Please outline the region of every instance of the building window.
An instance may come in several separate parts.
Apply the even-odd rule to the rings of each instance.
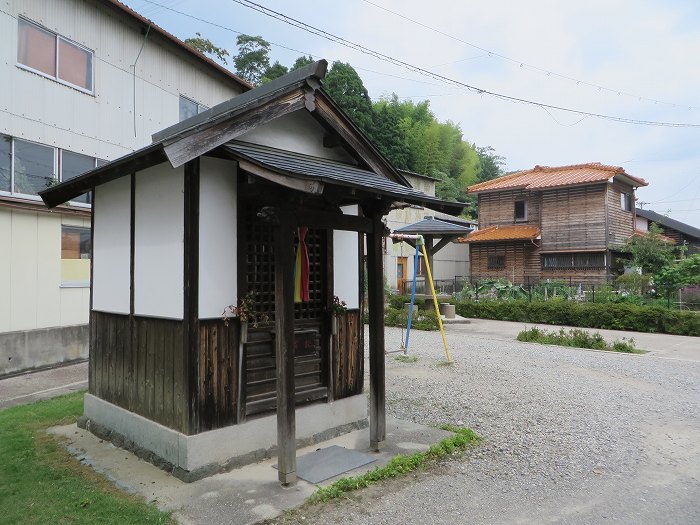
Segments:
[[[542,267],[545,269],[578,269],[601,268],[605,268],[606,262],[605,253],[565,253],[561,254],[546,254],[542,255]]]
[[[631,194],[622,192],[621,195],[621,209],[625,211],[631,211],[632,209],[632,198]]]
[[[505,255],[488,255],[487,262],[487,269],[501,269],[505,268]]]
[[[38,193],[56,184],[76,177],[105,163],[106,161],[69,151],[19,139],[4,135],[0,135],[0,194],[8,194],[13,196],[38,198]],[[90,194],[88,193],[73,199],[73,203],[90,204]]]
[[[515,201],[515,222],[527,222],[527,201]]]
[[[61,248],[61,285],[64,287],[89,287],[90,279],[91,239],[89,228],[62,225]]]
[[[61,150],[61,161],[60,165],[61,171],[61,181],[64,182],[74,178],[86,172],[95,168],[96,164],[96,158],[64,150]],[[78,202],[86,204],[90,204],[90,193],[87,193],[73,199],[74,202]]]
[[[179,101],[179,120],[182,121],[205,111],[210,108],[190,99],[181,95],[180,94]]]
[[[17,61],[23,66],[87,92],[93,93],[93,63],[94,55],[92,51],[41,27],[27,20],[20,18],[18,22],[18,50]]]
[[[21,140],[13,139],[13,162],[14,166],[13,173],[13,192],[28,195],[36,195],[53,184],[55,179],[55,148]]]

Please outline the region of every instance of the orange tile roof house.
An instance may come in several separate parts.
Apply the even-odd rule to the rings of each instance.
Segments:
[[[628,175],[623,168],[596,163],[587,163],[558,167],[536,166],[530,169],[471,186],[467,191],[478,196],[479,229],[459,240],[470,244],[472,278],[505,278],[517,284],[549,279],[588,283],[604,281],[612,274],[616,257],[615,247],[624,243],[635,231],[634,191],[638,187],[648,185],[645,180]]]

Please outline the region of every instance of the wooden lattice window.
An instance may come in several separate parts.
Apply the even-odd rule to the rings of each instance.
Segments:
[[[488,255],[487,262],[487,269],[500,269],[505,268],[505,255]]]
[[[268,223],[261,221],[252,209],[242,217],[244,222],[239,230],[245,237],[245,274],[247,291],[253,291],[255,295],[255,307],[257,314],[266,314],[270,322],[274,321],[275,305],[275,261],[273,249],[274,243],[273,227]],[[321,317],[323,311],[326,281],[326,230],[309,228],[306,238],[309,257],[309,301],[295,304],[295,319],[316,319]],[[295,235],[295,249],[298,241]]]

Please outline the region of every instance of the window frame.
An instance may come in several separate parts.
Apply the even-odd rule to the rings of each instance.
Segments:
[[[107,162],[97,157],[93,157],[74,151],[45,144],[39,142],[0,133],[0,137],[9,137],[10,141],[10,191],[0,190],[0,196],[12,197],[36,201],[41,201],[41,196],[15,191],[15,162],[16,158],[15,151],[15,144],[17,140],[37,145],[42,147],[49,148],[53,151],[53,168],[52,170],[53,180],[59,183],[64,182],[62,165],[63,153],[66,152],[84,156],[93,159],[93,165],[91,169],[97,168],[100,162]],[[68,201],[71,206],[89,209],[92,207],[92,203],[85,203],[77,201]]]
[[[198,115],[211,108],[207,107],[209,106],[204,105],[193,99],[182,94],[179,94],[178,104],[179,121],[177,122],[181,122],[186,119],[181,118],[180,110],[180,106],[181,100],[185,100],[197,106],[197,112],[194,116]],[[191,118],[190,116],[186,118]]]
[[[519,199],[514,201],[514,222],[528,222],[528,201],[524,199]],[[523,206],[523,215],[520,219],[517,215],[517,207],[520,202]]]
[[[575,270],[580,270],[603,269],[607,267],[607,254],[604,252],[565,252],[563,253],[551,253],[541,254],[541,268],[546,271]],[[593,264],[579,264],[583,258],[587,258],[589,263],[592,257],[600,257],[600,261]],[[567,262],[566,265],[561,263]]]
[[[620,193],[621,199],[620,198],[621,207],[622,211],[631,212],[632,210],[632,195],[633,194],[621,191]]]
[[[67,224],[61,224],[61,254],[60,261],[69,260],[85,260],[92,261],[93,254],[92,241],[92,233],[90,227]],[[65,229],[78,231],[79,235],[83,233],[87,233],[90,240],[89,249],[87,250],[88,258],[79,257],[76,259],[68,259],[63,257],[63,237]],[[92,277],[91,274],[87,280],[64,280],[61,274],[60,288],[89,288]],[[80,255],[80,245],[78,248]]]
[[[56,74],[52,75],[22,63],[19,58],[19,44],[16,55],[16,67],[39,75],[52,80],[86,94],[95,96],[95,51],[81,44],[63,36],[54,31],[23,16],[18,16],[17,42],[19,39],[19,22],[24,22],[50,34],[54,35],[56,44],[55,47],[55,66]],[[74,84],[59,77],[60,53],[59,49],[61,40],[77,47],[89,53],[91,57],[90,66],[90,81],[92,89],[89,90],[78,85]]]
[[[487,269],[492,270],[506,269],[506,258],[505,254],[487,254]]]

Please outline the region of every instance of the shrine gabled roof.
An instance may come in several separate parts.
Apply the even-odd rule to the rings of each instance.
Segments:
[[[638,208],[636,208],[636,215],[643,217],[664,227],[676,230],[686,235],[700,239],[700,229],[690,225],[665,216],[654,211]]]
[[[336,161],[251,143],[238,141],[231,141],[221,148],[236,157],[281,175],[302,180],[310,180],[389,197],[394,201],[427,206],[442,211],[458,213],[464,208],[462,204],[449,202],[436,198],[378,175],[371,171]],[[451,228],[459,228],[459,233],[468,233],[470,229],[450,224]]]
[[[329,133],[334,134],[354,159],[355,164],[344,165],[346,176],[355,169],[368,174],[373,172],[372,183],[363,185],[380,193],[379,177],[393,183],[391,192],[401,187],[407,196],[415,195],[410,183],[390,163],[322,88],[321,80],[325,75],[328,63],[322,60],[289,73],[270,82],[240,95],[153,135],[153,143],[143,148],[41,192],[40,195],[48,207],[57,206],[100,185],[168,160],[174,168],[223,146],[240,135],[284,115],[298,111],[308,111]],[[443,201],[425,196],[428,201],[434,202],[445,208]],[[449,204],[450,214],[459,209],[459,204]]]
[[[412,224],[397,229],[395,233],[415,234],[444,236],[455,235],[467,235],[474,229],[468,227],[445,221],[432,217],[427,217],[422,220]]]

